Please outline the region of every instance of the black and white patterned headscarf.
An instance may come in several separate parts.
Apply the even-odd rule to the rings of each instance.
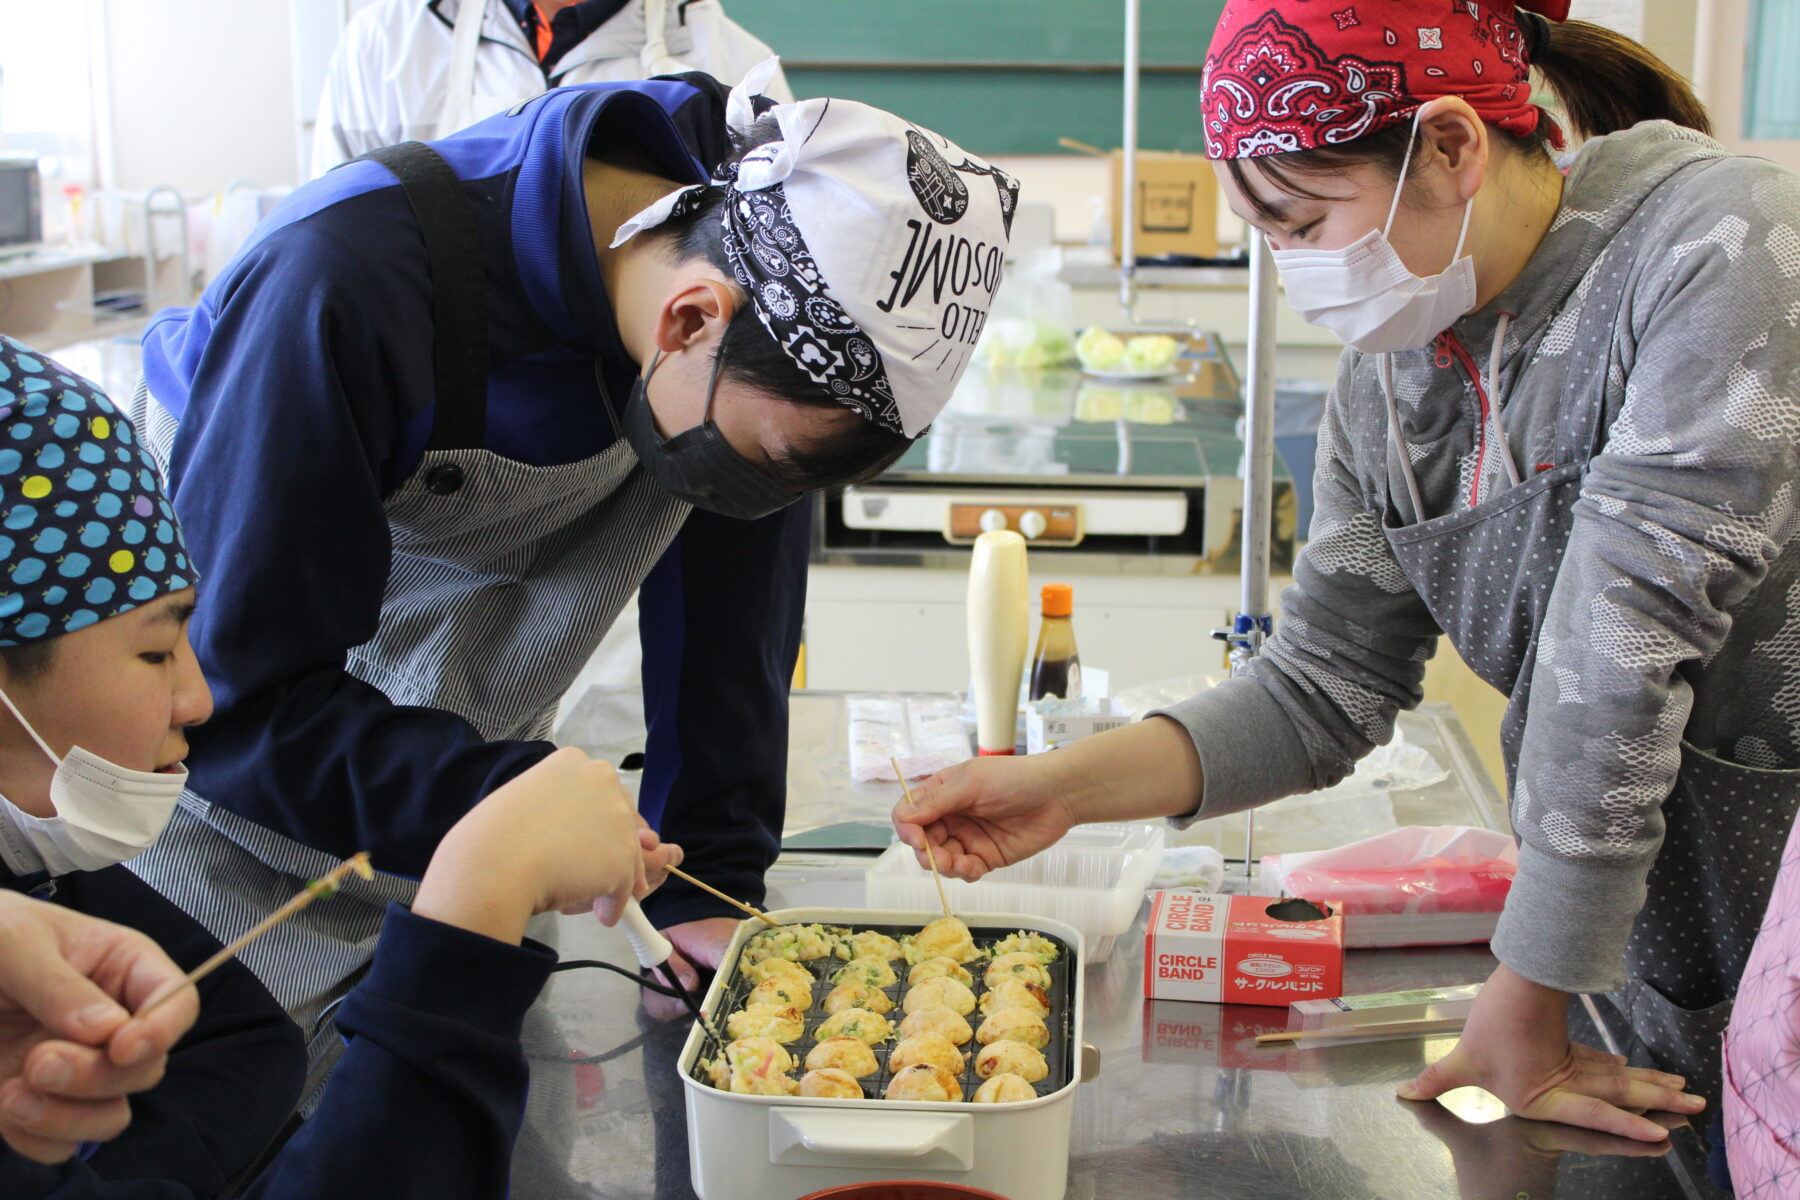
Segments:
[[[801,370],[848,408],[909,438],[921,435],[948,401],[967,365],[998,284],[1019,187],[1011,177],[942,138],[884,111],[852,101],[817,98],[771,109],[783,136],[753,149],[711,182],[670,193],[620,227],[614,247],[703,203],[707,188],[724,188],[724,243],[734,274],[765,326]],[[776,65],[773,59],[752,71],[730,97],[727,116],[732,128],[745,131],[756,118],[750,100]]]

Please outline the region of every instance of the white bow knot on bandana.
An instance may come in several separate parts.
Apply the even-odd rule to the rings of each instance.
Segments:
[[[753,149],[708,184],[685,187],[663,197],[619,227],[613,248],[704,203],[710,189],[724,189],[724,242],[737,282],[746,290],[761,321],[798,367],[846,407],[909,438],[920,436],[947,403],[971,356],[998,285],[1019,187],[1010,176],[941,137],[881,110],[851,101],[820,98],[771,108],[782,136]],[[727,102],[727,122],[741,134],[756,120],[752,98],[775,71],[773,58],[749,73]]]

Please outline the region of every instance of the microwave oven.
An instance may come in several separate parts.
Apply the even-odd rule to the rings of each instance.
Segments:
[[[0,155],[0,257],[27,252],[38,247],[43,239],[40,181],[37,158]]]

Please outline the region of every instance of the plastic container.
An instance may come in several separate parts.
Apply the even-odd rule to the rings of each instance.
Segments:
[[[1028,929],[1047,934],[1068,947],[1067,1031],[1061,1086],[1035,1100],[1001,1104],[744,1095],[721,1091],[696,1078],[696,1062],[709,1042],[704,1031],[692,1026],[676,1068],[685,1092],[692,1191],[703,1200],[790,1200],[853,1185],[898,1187],[928,1184],[973,1190],[915,1193],[873,1190],[870,1197],[1001,1195],[1016,1200],[1059,1200],[1066,1195],[1076,1090],[1098,1076],[1101,1055],[1084,1041],[1086,955],[1081,933],[1066,923],[1016,914],[990,914],[959,912],[977,938]],[[877,909],[786,909],[769,914],[781,923],[821,923],[854,927],[921,926],[940,915],[935,894],[929,908],[901,911]],[[736,970],[719,971],[702,1004],[708,1012],[720,1012],[733,988]],[[746,941],[763,927],[759,921],[742,921],[722,959],[735,964]]]
[[[1088,947],[1086,962],[1105,962],[1118,938],[1131,927],[1149,885],[1159,869],[1165,841],[1164,827],[1156,823],[1123,823],[1079,826],[1054,846],[1025,861],[990,873],[976,884],[945,877],[945,891],[953,910],[1022,914],[1065,922],[1081,931]],[[938,909],[937,893],[929,872],[920,868],[911,848],[897,843],[881,855],[865,872],[866,901],[871,907],[890,909]]]

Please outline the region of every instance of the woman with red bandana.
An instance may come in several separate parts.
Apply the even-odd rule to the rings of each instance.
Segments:
[[[1232,208],[1268,236],[1291,305],[1347,342],[1319,440],[1316,514],[1275,634],[1247,673],[1141,722],[1044,756],[971,762],[928,781],[894,816],[902,837],[966,879],[1039,851],[1076,823],[1163,814],[1185,824],[1338,783],[1420,698],[1421,674],[1440,634],[1510,702],[1501,732],[1520,852],[1518,874],[1492,946],[1499,961],[1456,1048],[1401,1090],[1413,1100],[1480,1084],[1521,1114],[1657,1141],[1666,1133],[1641,1110],[1697,1114],[1720,1095],[1719,1043],[1800,799],[1800,178],[1760,160],[1731,156],[1706,135],[1708,118],[1683,81],[1636,42],[1566,17],[1567,2],[1231,0],[1210,46],[1200,98],[1208,150]],[[1661,1070],[1638,1069],[1569,1040],[1566,1016],[1572,994],[1606,993]],[[1582,145],[1559,170],[1562,130],[1533,100],[1532,67],[1554,88]]]

